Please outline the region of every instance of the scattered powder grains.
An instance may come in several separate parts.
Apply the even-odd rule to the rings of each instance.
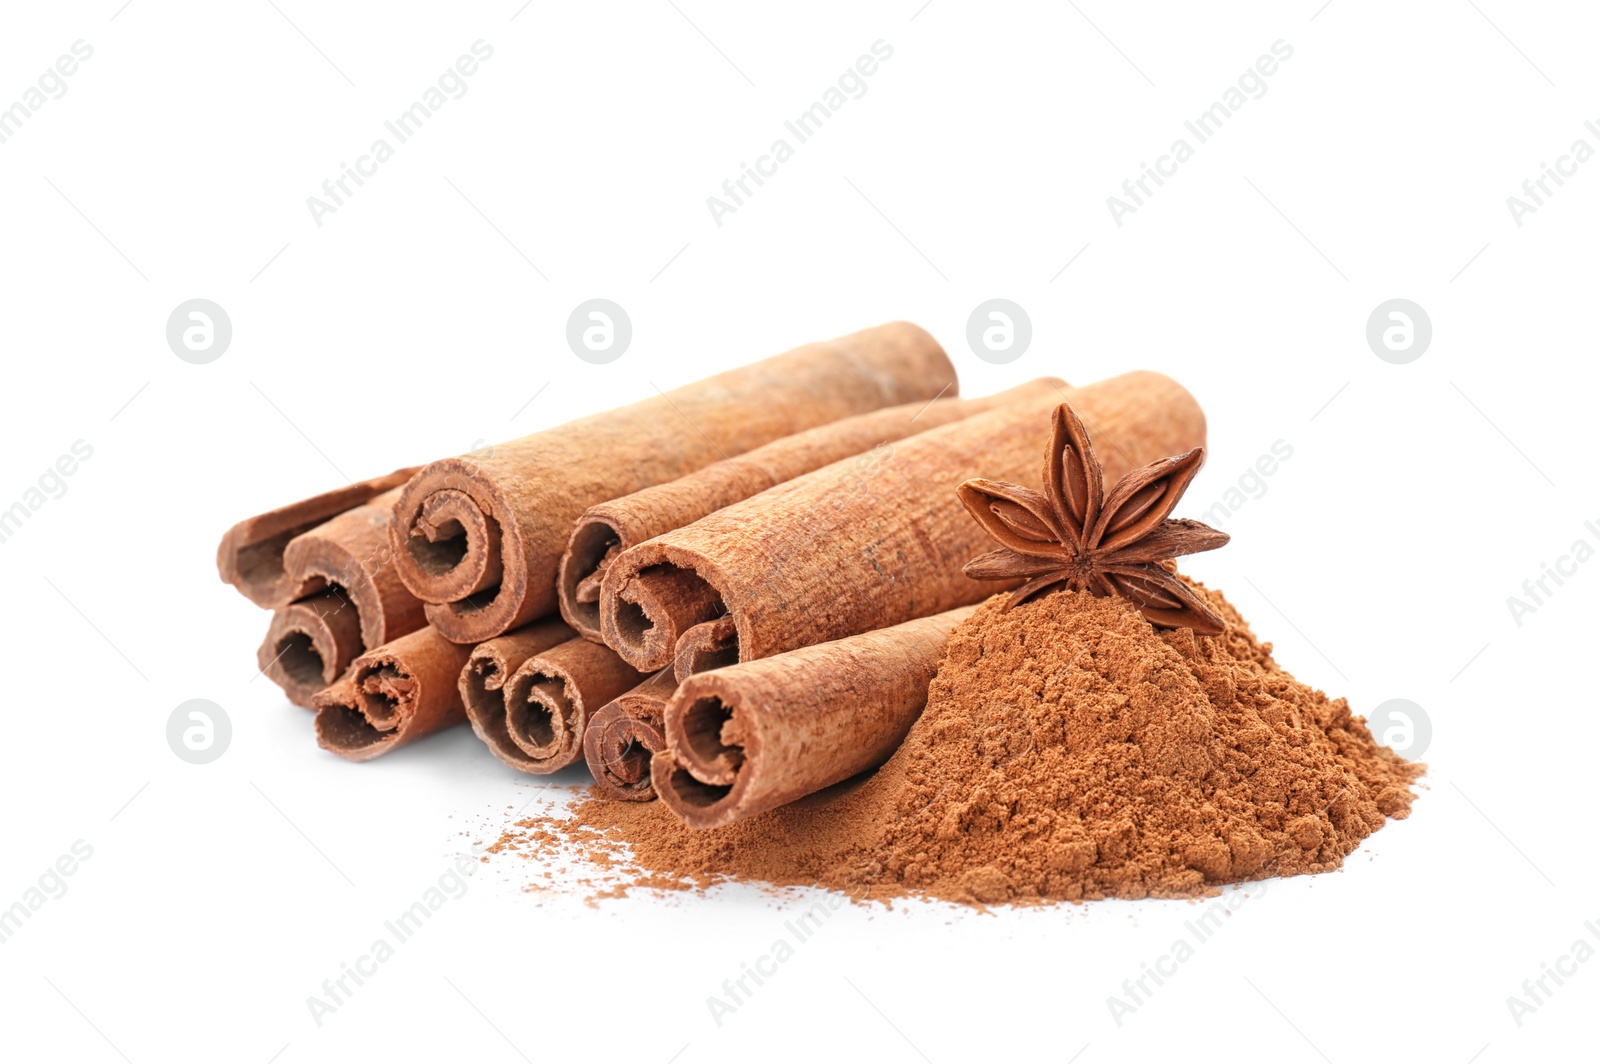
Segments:
[[[503,835],[500,846],[543,855],[573,845],[647,887],[706,885],[725,878],[835,888],[860,899],[923,896],[977,904],[1203,895],[1228,882],[1333,870],[1374,830],[1411,812],[1411,783],[1425,771],[1377,744],[1343,699],[1331,700],[1282,671],[1222,595],[1194,585],[1231,626],[1218,638],[1154,628],[1129,601],[1072,592],[1052,593],[1005,612],[998,596],[956,630],[931,691],[928,706],[896,755],[870,778],[724,828],[698,832],[681,825],[663,804],[583,800],[568,816],[524,821]]]

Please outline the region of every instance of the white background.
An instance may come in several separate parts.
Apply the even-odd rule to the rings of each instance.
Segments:
[[[1591,472],[1597,160],[1517,227],[1505,202],[1600,117],[1594,14],[1581,6],[1462,2],[1190,5],[886,3],[375,4],[100,2],[6,7],[0,32],[0,107],[12,103],[79,38],[95,53],[0,149],[5,387],[0,509],[81,438],[94,454],[0,551],[5,637],[0,907],[17,900],[80,838],[94,854],[0,951],[1,1044],[8,1059],[300,1061],[362,1059],[721,1061],[733,1059],[1207,1059],[1506,1061],[1588,1056],[1600,964],[1587,963],[1518,1027],[1505,1002],[1600,919],[1590,821],[1596,718],[1592,562],[1516,625],[1505,601],[1600,521]],[[799,344],[897,317],[921,322],[946,344],[972,396],[1048,373],[1084,382],[1142,366],[1169,372],[1197,393],[1211,418],[1211,459],[1180,513],[1198,517],[1280,439],[1294,455],[1226,525],[1234,543],[1187,568],[1228,593],[1296,675],[1367,712],[1390,697],[1416,700],[1432,719],[1431,770],[1411,820],[1387,826],[1333,875],[1273,882],[1120,1027],[1105,1003],[1200,911],[1186,902],[1105,903],[983,915],[932,904],[841,911],[720,1028],[705,1000],[768,948],[803,904],[750,889],[584,905],[582,890],[528,894],[523,863],[498,859],[320,1027],[305,1002],[537,786],[492,760],[465,729],[364,767],[319,752],[306,715],[253,672],[265,616],[215,579],[215,541],[238,518],[343,482],[528,432]],[[895,50],[867,86],[720,228],[704,203],[881,38]],[[494,57],[338,211],[314,225],[306,202],[481,37]],[[1294,57],[1136,213],[1114,225],[1105,202],[1282,38]],[[565,348],[566,315],[597,295],[628,309],[635,339],[619,362],[589,366]],[[985,365],[965,345],[967,315],[991,297],[1014,299],[1032,316],[1033,345],[1011,365]],[[1363,338],[1370,311],[1395,296],[1418,301],[1433,319],[1433,345],[1409,366],[1380,362]],[[193,767],[167,749],[167,715],[190,697],[225,706],[234,738],[220,761]],[[186,365],[165,344],[168,313],[196,296],[224,306],[235,337],[214,364]]]

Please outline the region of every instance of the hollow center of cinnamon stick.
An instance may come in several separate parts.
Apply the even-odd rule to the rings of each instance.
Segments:
[[[469,709],[487,700],[489,691],[496,691],[503,685],[505,678],[501,673],[498,663],[491,658],[476,657],[470,660],[462,676],[463,688],[469,701]]]
[[[324,683],[324,672],[325,664],[310,635],[302,631],[292,631],[279,640],[275,648],[277,664],[293,683],[321,687]]]
[[[516,677],[507,698],[507,729],[514,742],[532,757],[548,757],[558,752],[558,737],[567,732],[565,716],[571,709],[565,683],[561,678],[537,672],[527,672]]]
[[[643,567],[627,582],[616,598],[613,615],[620,644],[616,649],[629,663],[642,670],[654,670],[670,665],[678,639],[689,629],[727,614],[722,597],[715,587],[695,570],[667,562]]]
[[[704,783],[681,766],[676,766],[672,772],[670,785],[674,794],[682,801],[695,806],[712,806],[726,798],[732,787]]]
[[[583,524],[575,531],[570,545],[571,559],[566,575],[569,585],[570,601],[585,621],[595,627],[599,626],[599,585],[609,561],[608,554],[620,547],[620,538],[614,529],[603,521],[590,521]]]
[[[468,540],[465,528],[458,520],[450,519],[427,529],[428,535],[417,534],[415,530],[407,540],[407,549],[412,558],[425,573],[435,576],[446,574],[456,568],[466,556],[468,551]]]
[[[620,599],[616,612],[619,630],[623,638],[628,642],[635,645],[642,643],[647,632],[654,627],[654,623],[638,603],[624,599]]]
[[[613,728],[606,737],[607,756],[604,766],[605,773],[621,784],[634,784],[649,776],[652,755],[635,737],[630,723],[622,734],[620,728]]]
[[[496,584],[462,599],[448,603],[449,609],[454,613],[460,615],[466,615],[480,612],[492,605],[499,594],[501,585]]]
[[[406,696],[414,685],[413,681],[392,664],[387,663],[377,668],[368,668],[359,678],[357,686],[361,698],[364,716],[373,724],[381,726],[395,721],[400,711],[402,698]]]
[[[702,764],[730,777],[744,762],[744,751],[741,746],[727,742],[727,725],[732,721],[733,711],[715,696],[708,696],[697,700],[688,710],[684,719],[684,731],[691,752]]]

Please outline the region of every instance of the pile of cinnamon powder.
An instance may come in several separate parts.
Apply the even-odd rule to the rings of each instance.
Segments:
[[[1227,635],[1209,638],[1154,627],[1126,600],[1057,591],[1004,612],[1000,595],[955,631],[921,717],[895,756],[871,777],[725,828],[697,832],[684,826],[661,804],[583,800],[568,815],[520,821],[491,848],[541,859],[579,854],[609,873],[615,889],[705,886],[726,879],[834,888],[859,899],[923,896],[976,904],[1204,895],[1222,883],[1332,870],[1388,817],[1406,818],[1413,798],[1409,786],[1425,769],[1378,745],[1343,699],[1331,700],[1283,671],[1222,596],[1190,582],[1231,624]]]

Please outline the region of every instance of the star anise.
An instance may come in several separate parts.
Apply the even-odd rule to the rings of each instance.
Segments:
[[[1082,422],[1065,402],[1054,410],[1052,439],[1045,457],[1044,492],[983,479],[968,480],[957,489],[963,505],[1002,547],[968,562],[963,571],[976,580],[1027,579],[1009,598],[1006,610],[1055,584],[1101,596],[1120,594],[1139,606],[1146,619],[1164,627],[1186,627],[1211,636],[1226,631],[1226,622],[1162,563],[1183,555],[1217,549],[1231,537],[1200,522],[1168,517],[1204,461],[1204,448],[1153,462],[1122,477],[1106,496],[1103,470]]]

